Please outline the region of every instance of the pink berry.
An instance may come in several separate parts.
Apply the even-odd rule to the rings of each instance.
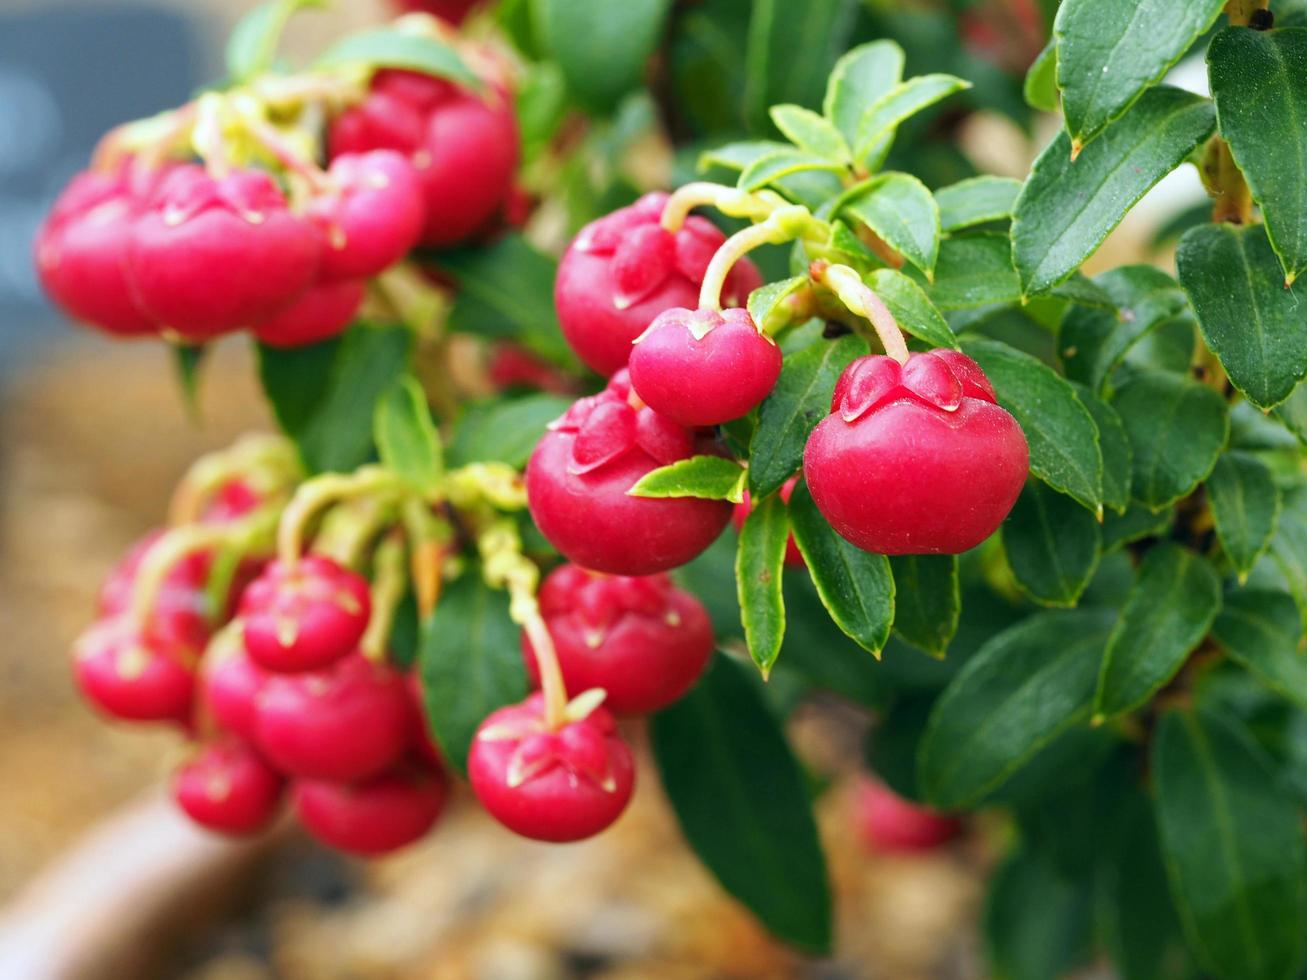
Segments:
[[[659,223],[668,195],[655,192],[584,227],[572,242],[559,265],[555,286],[555,302],[562,331],[574,351],[591,369],[609,376],[627,364],[634,343],[662,312],[675,308],[696,309],[706,268],[726,236],[704,218],[692,215],[675,235],[662,229]],[[753,264],[745,259],[735,265],[727,279],[722,300],[726,306],[741,306],[751,291],[762,285],[761,275]]]
[[[150,645],[182,662],[190,662],[199,656],[208,642],[215,613],[206,589],[213,555],[207,551],[195,551],[174,564],[162,583],[145,627],[146,637]],[[142,564],[164,532],[156,531],[136,542],[102,584],[99,597],[99,613],[106,618],[128,613],[132,605],[139,572]]]
[[[236,478],[226,482],[219,487],[207,504],[201,517],[201,523],[220,525],[232,523],[251,513],[265,502],[265,496],[249,482],[243,479]]]
[[[90,702],[112,717],[134,721],[175,721],[185,723],[190,717],[195,680],[191,670],[153,642],[124,616],[98,621],[80,636],[74,646],[74,673],[79,689]]]
[[[319,264],[323,247],[321,231],[289,210],[284,195],[267,172],[241,169],[219,180],[195,165],[174,168],[160,186],[135,224],[128,256],[128,272],[140,305],[160,324],[191,340],[202,340],[265,321],[289,305],[310,285]]]
[[[648,472],[696,453],[695,434],[645,407],[631,407],[626,379],[620,375],[604,393],[577,401],[551,428],[538,444],[527,466],[526,479],[530,512],[543,535],[570,560],[589,569],[623,575],[647,575],[677,567],[693,559],[714,541],[731,517],[729,502],[691,498],[640,498],[627,493]]]
[[[365,297],[366,287],[362,280],[342,280],[316,283],[289,306],[270,319],[254,326],[252,331],[260,341],[272,347],[285,348],[299,347],[329,339],[343,332],[354,319]]]
[[[989,382],[976,362],[957,351],[938,350],[913,355],[903,367],[886,356],[863,357],[846,368],[835,388],[831,414],[816,427],[805,448],[804,471],[814,502],[835,530],[859,548],[888,555],[958,553],[972,548],[993,533],[1010,511],[1026,480],[1029,466],[1027,442],[1016,420],[997,404]]]
[[[394,5],[400,12],[415,13],[429,13],[457,26],[480,4],[483,0],[393,0]]]
[[[292,795],[296,815],[307,830],[322,843],[342,851],[363,856],[385,854],[412,843],[426,834],[439,817],[447,797],[446,785],[439,773],[410,767],[403,767],[357,783],[299,779],[293,786]]]
[[[259,696],[256,744],[276,767],[289,775],[308,779],[355,780],[375,775],[395,762],[413,742],[415,725],[414,710],[402,676],[387,666],[370,662],[360,654],[352,654],[324,669],[305,673],[270,675]]]
[[[200,675],[201,698],[219,728],[251,742],[257,738],[258,714],[258,699],[270,675],[252,660],[240,642],[218,647],[216,640],[201,662]]]
[[[742,530],[744,524],[752,510],[752,502],[750,492],[745,489],[741,503],[735,506],[732,517],[732,522],[738,532]],[[784,561],[787,566],[796,567],[807,567],[805,562],[792,533],[787,538],[786,550]],[[782,501],[788,504],[799,479],[795,476],[785,481],[780,490],[780,494]]]
[[[284,783],[282,777],[245,743],[235,740],[224,740],[206,746],[176,772],[173,782],[174,798],[183,811],[200,826],[221,833],[237,835],[251,834],[265,828],[276,814]]]
[[[884,853],[910,853],[934,849],[957,836],[962,828],[960,821],[944,816],[900,797],[878,780],[864,777],[858,780],[855,792],[855,818],[858,831],[869,848]]]
[[[332,190],[315,198],[308,212],[324,231],[327,243],[319,276],[324,279],[365,279],[379,274],[404,257],[418,241],[426,218],[422,183],[416,169],[406,156],[393,150],[382,149],[364,153],[344,153],[335,158],[328,169]]]
[[[417,721],[417,736],[414,747],[414,751],[417,757],[438,769],[445,769],[445,760],[428,724],[421,679],[416,668],[405,677],[406,687],[414,707],[414,714]]]
[[[241,614],[245,620],[244,640],[253,660],[269,670],[283,672],[305,671],[324,667],[354,651],[366,628],[371,610],[368,582],[363,578],[326,557],[309,555],[289,566],[279,561],[270,563],[260,578],[250,584],[241,600]]]
[[[783,356],[775,343],[760,332],[747,310],[734,308],[722,312],[674,308],[661,313],[635,343],[629,362],[631,384],[642,400],[654,410],[683,425],[699,427],[716,425],[744,416],[764,400],[778,382]]]
[[[540,589],[539,601],[569,691],[578,693],[596,687],[607,691],[604,707],[621,714],[642,714],[659,710],[682,697],[702,673],[714,649],[713,629],[705,608],[691,594],[675,587],[667,576],[628,577],[596,575],[574,565],[563,565],[550,574]],[[527,667],[534,681],[539,682],[538,668],[533,649],[524,636]]]
[[[554,733],[545,728],[543,698],[537,693],[522,703],[493,712],[479,728],[469,755],[469,776],[473,789],[485,808],[499,822],[520,835],[544,841],[567,842],[590,837],[611,825],[627,806],[634,788],[634,762],[630,749],[619,734],[612,716],[601,706],[581,721],[570,722]]]

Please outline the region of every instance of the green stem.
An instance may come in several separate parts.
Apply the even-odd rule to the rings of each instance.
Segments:
[[[909,352],[904,337],[891,311],[855,270],[849,267],[820,261],[812,263],[811,272],[814,279],[830,288],[850,311],[868,320],[872,325],[885,350],[886,354],[901,364],[907,363]]]
[[[359,648],[366,658],[376,663],[385,662],[397,609],[403,598],[407,584],[405,569],[405,549],[402,535],[392,533],[377,547],[371,594],[371,615]]]
[[[721,311],[721,291],[733,266],[750,251],[767,244],[780,244],[802,238],[816,230],[827,232],[827,227],[802,206],[787,205],[777,209],[762,223],[744,229],[727,239],[714,255],[706,271],[699,298],[699,309]]]

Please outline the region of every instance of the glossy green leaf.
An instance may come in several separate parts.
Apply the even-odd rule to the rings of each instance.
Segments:
[[[1307,444],[1307,384],[1300,383],[1285,401],[1280,404],[1271,415],[1297,437],[1300,443]]]
[[[1269,544],[1274,532],[1280,509],[1280,495],[1269,468],[1255,456],[1240,452],[1228,452],[1221,456],[1207,481],[1206,486],[1218,537],[1224,550],[1241,578],[1245,578]]]
[[[1057,75],[1067,127],[1077,146],[1091,141],[1112,122],[1120,117],[1186,53],[1192,43],[1209,28],[1223,8],[1224,0],[1066,0],[1059,9],[1054,28],[1058,54]]]
[[[1112,717],[1140,706],[1178,672],[1190,652],[1202,641],[1221,607],[1221,581],[1206,559],[1176,544],[1164,543],[1149,550],[1139,567],[1136,581],[1109,642],[1100,671],[1094,709],[1097,717]]]
[[[243,82],[272,67],[276,59],[279,42],[288,22],[301,9],[326,6],[326,0],[272,0],[253,8],[238,21],[230,34],[225,50],[226,71],[231,82]]]
[[[997,341],[965,335],[962,339],[963,350],[980,364],[994,387],[999,403],[1016,418],[1028,440],[1032,473],[1055,489],[1070,496],[1092,511],[1101,511],[1103,459],[1100,450],[1097,424],[1068,382],[1033,357]]]
[[[1125,512],[1130,502],[1133,455],[1128,436],[1121,418],[1113,408],[1082,386],[1074,385],[1078,398],[1094,419],[1098,430],[1100,447],[1103,460],[1103,476],[1102,485],[1104,505],[1120,514]]]
[[[746,45],[744,107],[746,120],[754,131],[764,131],[768,126],[768,109],[781,102],[816,107],[822,100],[830,70],[846,47],[846,38],[853,25],[854,3],[850,0],[811,0],[800,5],[787,0],[752,0]],[[738,45],[741,39],[735,35],[730,41]]]
[[[857,135],[854,145],[855,161],[869,162],[873,151],[906,119],[954,93],[970,88],[972,83],[948,74],[930,74],[911,78],[896,85],[865,110],[859,121]]]
[[[810,109],[790,104],[773,106],[770,113],[773,122],[786,138],[800,149],[810,154],[843,164],[848,162],[850,152],[843,136],[833,123]]]
[[[938,189],[934,195],[939,208],[941,231],[952,232],[988,222],[1011,218],[1013,205],[1022,187],[1021,182],[1010,178],[982,175]]]
[[[1104,555],[1126,544],[1149,537],[1164,535],[1175,519],[1174,507],[1156,511],[1137,503],[1132,503],[1123,514],[1106,513],[1101,531],[1101,549]]]
[[[415,488],[428,491],[437,484],[443,472],[443,450],[422,387],[412,375],[405,375],[396,381],[377,401],[374,416],[374,437],[383,464],[399,474]]]
[[[750,655],[765,678],[770,672],[780,652],[786,626],[782,586],[783,563],[789,531],[789,524],[785,505],[777,494],[772,494],[755,505],[741,530],[736,560],[737,589],[746,642]]]
[[[821,599],[836,625],[847,635],[865,649],[878,656],[888,639],[895,612],[895,584],[887,557],[858,549],[836,533],[817,508],[804,484],[796,487],[789,504],[794,536]]]
[[[946,809],[966,806],[992,790],[1063,732],[1088,718],[1099,661],[1115,616],[1111,611],[1078,610],[1036,613],[993,637],[971,658],[940,697],[933,712],[919,755],[919,783],[926,798],[934,805]]]
[[[1099,524],[1094,515],[1071,498],[1055,491],[1038,481],[1028,482],[1002,527],[1002,539],[1008,563],[1021,590],[1040,604],[1052,606],[1074,606],[1097,568],[1100,545]]]
[[[1111,403],[1121,418],[1131,443],[1133,465],[1132,490],[1135,499],[1156,510],[1184,497],[1209,475],[1228,439],[1229,421],[1225,402],[1215,391],[1184,376],[1154,371],[1134,373],[1116,392]]]
[[[801,467],[805,443],[817,424],[830,413],[831,398],[837,378],[852,361],[868,352],[866,343],[852,334],[833,341],[818,340],[806,348],[787,356],[777,386],[759,408],[759,421],[751,443],[749,477],[751,494],[758,498],[767,496],[775,491]]]
[[[571,399],[551,394],[537,393],[514,398],[471,404],[465,407],[454,428],[448,451],[451,466],[462,466],[473,462],[496,461],[523,468],[549,424],[563,414],[572,403]]]
[[[811,281],[807,275],[792,277],[767,284],[753,291],[748,298],[747,305],[750,314],[759,328],[765,331],[771,326],[790,322],[792,318],[785,304],[786,300]]]
[[[1277,783],[1265,757],[1246,732],[1232,721],[1209,714],[1174,712],[1164,716],[1154,738],[1152,756],[1157,815],[1163,851],[1175,901],[1191,945],[1208,969],[1224,980],[1285,980],[1297,976],[1302,963],[1304,933],[1303,846],[1299,812]]]
[[[483,86],[480,77],[470,68],[452,46],[429,36],[404,33],[392,29],[380,28],[350,35],[328,48],[314,62],[315,67],[325,69],[362,65],[379,68],[403,69],[447,79],[479,91]]]
[[[1032,295],[1050,288],[1065,279],[1090,256],[1133,206],[1159,180],[1178,166],[1213,130],[1216,116],[1209,100],[1171,87],[1159,87],[1147,92],[1131,110],[1072,161],[1070,136],[1060,132],[1034,163],[1029,178],[1015,204],[1011,231],[1014,259],[1024,294]]]
[[[890,310],[898,324],[904,331],[934,347],[958,348],[958,341],[947,322],[915,281],[894,269],[879,269],[870,273],[867,278],[868,284]]]
[[[917,556],[894,556],[889,559],[894,585],[894,607],[893,630],[901,639],[936,657],[943,657],[958,628],[961,610],[957,557],[948,555],[921,555]]]
[[[1307,489],[1296,487],[1283,493],[1280,519],[1271,542],[1270,552],[1288,584],[1306,625],[1307,621]]]
[[[628,495],[649,498],[688,497],[741,502],[747,473],[736,461],[712,455],[697,455],[653,470],[645,475],[628,491]]]
[[[926,289],[929,298],[939,309],[947,311],[1018,302],[1021,297],[1020,283],[1012,263],[1010,238],[1000,233],[977,233],[964,236],[947,238],[941,244],[936,264],[934,281]]]
[[[756,191],[792,174],[808,171],[821,171],[838,172],[842,169],[841,165],[824,158],[800,150],[782,149],[773,151],[756,159],[745,167],[737,181],[737,186],[743,190]]]
[[[1050,113],[1060,111],[1060,94],[1057,87],[1056,78],[1058,60],[1056,41],[1051,39],[1027,70],[1023,83],[1023,96],[1027,104],[1032,108]]]
[[[702,170],[717,166],[736,171],[742,171],[760,158],[782,150],[793,150],[786,143],[772,140],[754,140],[728,143],[703,152],[698,159],[698,168]]]
[[[866,110],[901,81],[904,63],[904,52],[898,44],[889,40],[878,40],[855,47],[840,58],[830,76],[823,105],[824,114],[841,132],[850,146],[857,140],[859,122]]]
[[[1233,658],[1255,675],[1267,688],[1307,709],[1307,657],[1302,650],[1303,622],[1294,599],[1285,592],[1263,589],[1245,589],[1229,593],[1212,629],[1213,638]]]
[[[996,869],[983,914],[983,928],[990,976],[999,980],[1045,980],[1064,975],[1088,955],[1092,937],[1092,891],[1088,880],[1075,880],[1060,875],[1035,853],[1018,852]]]
[[[661,780],[686,840],[723,887],[759,918],[766,928],[784,940],[814,953],[826,952],[831,942],[831,901],[826,869],[804,778],[779,725],[762,700],[759,689],[739,666],[719,655],[693,691],[651,720],[651,741]]]
[[[1281,267],[1268,241],[1265,226],[1200,225],[1187,232],[1180,243],[1177,255],[1180,280],[1191,298],[1205,340],[1220,359],[1231,381],[1252,403],[1266,410],[1287,399],[1307,372],[1307,309],[1292,291],[1284,288]]]
[[[924,184],[913,176],[898,172],[883,174],[871,179],[860,193],[846,202],[842,212],[858,219],[895,250],[929,277],[933,275],[940,248],[940,213],[934,198]]]
[[[1232,27],[1220,32],[1212,41],[1208,54],[1209,79],[1218,114],[1220,129],[1263,214],[1270,241],[1281,262],[1285,283],[1290,283],[1307,268],[1307,155],[1300,151],[1307,120],[1307,28],[1258,31]],[[1287,152],[1295,146],[1300,152]]]
[[[465,774],[468,754],[477,728],[493,710],[522,700],[528,691],[519,630],[510,618],[507,593],[488,588],[474,566],[444,589],[433,616],[423,625],[419,665],[427,722],[447,760]]]

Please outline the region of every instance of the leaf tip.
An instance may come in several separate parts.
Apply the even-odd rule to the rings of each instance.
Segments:
[[[1084,145],[1083,141],[1077,137],[1072,137],[1070,152],[1070,161],[1075,162],[1083,149]]]
[[[1297,277],[1297,271],[1294,271],[1287,274],[1284,280],[1284,288],[1289,289],[1292,287]]]
[[[1091,727],[1097,728],[1102,726],[1106,720],[1106,715],[1100,711],[1093,714],[1090,720]]]
[[[1104,522],[1104,507],[1100,502],[1096,508],[1095,514],[1097,522],[1100,524]]]

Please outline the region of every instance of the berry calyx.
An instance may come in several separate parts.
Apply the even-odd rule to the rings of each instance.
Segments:
[[[603,375],[611,375],[627,364],[634,343],[660,314],[672,308],[697,308],[701,286],[713,255],[727,238],[705,218],[691,215],[676,233],[665,230],[659,223],[669,195],[653,193],[586,226],[578,233],[561,260],[555,284],[555,302],[562,330],[571,347],[588,366]],[[722,299],[727,306],[739,306],[763,281],[754,264],[743,259],[733,267],[726,281]]]
[[[194,687],[193,671],[155,643],[126,616],[100,620],[83,633],[74,644],[74,673],[79,689],[90,702],[112,717],[134,721],[175,721],[185,723],[190,717]]]
[[[568,722],[555,732],[545,725],[543,697],[537,693],[520,704],[503,708],[490,715],[478,729],[469,755],[468,770],[473,790],[489,813],[512,831],[533,839],[556,842],[576,841],[594,835],[612,824],[628,804],[634,788],[634,760],[611,715],[601,707],[594,708],[585,718]]]
[[[711,622],[702,604],[690,594],[675,587],[666,575],[635,577],[596,575],[574,565],[564,565],[549,574],[539,592],[540,608],[553,642],[567,689],[577,692],[599,687],[606,692],[605,707],[620,714],[641,714],[656,711],[679,699],[701,675],[711,655],[714,642]],[[527,636],[523,640],[528,670],[535,682],[539,680],[535,654]]]
[[[914,853],[935,849],[958,835],[963,828],[960,821],[913,803],[899,796],[877,779],[862,777],[857,782],[854,800],[856,828],[869,849],[883,853]]]
[[[254,326],[251,330],[262,343],[280,348],[299,347],[329,339],[344,331],[354,319],[365,297],[366,287],[362,280],[342,280],[317,283],[309,288],[289,306],[270,319]]]
[[[178,805],[194,822],[207,829],[226,834],[241,835],[255,833],[268,825],[276,814],[285,781],[248,745],[237,740],[224,740],[206,746],[176,772],[173,782],[173,795]]]
[[[958,351],[936,350],[911,355],[903,365],[886,356],[861,357],[844,371],[834,391],[831,414],[816,427],[804,450],[804,474],[814,502],[835,530],[860,549],[889,555],[959,553],[977,545],[995,531],[1014,505],[1028,475],[1029,459],[1026,439],[1015,419],[996,403],[993,390],[979,365]]]
[[[371,611],[368,581],[324,556],[309,555],[289,564],[275,560],[245,591],[239,608],[245,621],[244,642],[254,660],[268,670],[283,672],[305,671],[325,667],[353,651],[366,630]]]
[[[747,310],[735,308],[722,311],[675,308],[662,312],[636,341],[629,357],[631,385],[649,407],[682,425],[700,427],[720,424],[743,416],[757,406],[774,388],[783,364],[779,347],[759,330]]]
[[[445,804],[448,789],[439,773],[414,767],[403,767],[362,782],[348,783],[320,780],[299,780],[292,786],[292,799],[296,815],[305,828],[321,842],[342,851],[363,856],[378,855],[398,849],[423,837],[435,823]]]
[[[745,489],[741,503],[735,506],[732,517],[732,523],[737,531],[742,531],[744,524],[752,510],[752,500],[749,491]],[[806,567],[806,563],[799,549],[792,532],[787,538],[784,564],[791,567]],[[787,505],[799,480],[796,476],[784,481],[779,492],[782,501]]]
[[[293,674],[270,674],[258,698],[256,744],[276,767],[288,775],[309,779],[356,780],[375,775],[394,763],[410,745],[414,735],[414,710],[402,676],[389,667],[374,663],[356,652],[322,670]]]
[[[533,452],[525,474],[530,511],[539,529],[562,554],[583,567],[619,575],[646,575],[668,570],[692,560],[715,540],[731,516],[729,502],[685,497],[656,499],[629,496],[628,491],[650,471],[696,454],[695,434],[646,407],[634,408],[629,401],[629,381],[620,374],[604,393],[578,401],[554,423]]]
[[[362,153],[342,153],[331,162],[327,177],[328,190],[313,199],[307,213],[321,227],[327,240],[319,275],[323,280],[364,279],[379,274],[405,256],[418,241],[426,218],[422,184],[416,169],[406,156],[394,150],[383,149]]]

